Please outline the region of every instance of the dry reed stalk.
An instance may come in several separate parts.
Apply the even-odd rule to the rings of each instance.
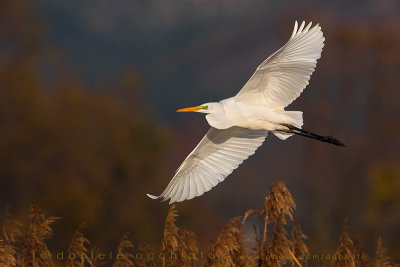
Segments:
[[[377,242],[376,253],[376,267],[391,267],[400,266],[397,264],[391,263],[389,258],[387,255],[387,251],[383,244],[381,237],[380,236]]]
[[[115,260],[113,266],[113,267],[117,267],[134,266],[133,262],[134,256],[128,251],[134,247],[134,246],[130,240],[128,238],[128,234],[124,234],[118,246]]]
[[[83,232],[82,234],[81,230],[84,226],[85,225],[80,225],[73,235],[71,243],[68,249],[68,251],[66,267],[83,267],[85,266],[85,262],[89,264],[90,265],[92,265],[92,261],[88,255],[88,250],[85,245],[90,243],[88,239],[84,237]]]
[[[368,259],[368,256],[364,250],[362,246],[360,241],[354,233],[353,236],[352,234],[353,238],[354,247],[353,251],[357,258],[356,259],[356,266],[359,267],[368,267],[372,266],[372,265]]]
[[[94,248],[91,250],[91,254],[93,255],[91,259],[92,260],[91,267],[99,267],[107,263],[107,261],[103,259],[99,259],[101,258],[97,256],[101,253],[101,250],[98,248]]]
[[[255,215],[260,215],[260,210],[252,209],[248,209],[245,213],[244,217],[243,215],[242,225],[244,224],[246,220],[249,216],[254,214]]]
[[[354,243],[350,237],[350,236],[346,225],[347,221],[347,219],[344,224],[342,229],[342,233],[340,239],[340,243],[335,252],[332,258],[333,258],[331,262],[331,266],[338,267],[354,267],[356,266],[356,262],[355,260],[356,256],[354,252]]]
[[[154,249],[148,243],[144,242],[140,242],[136,251],[134,266],[139,267],[151,267],[156,266],[155,263],[155,256]]]
[[[281,181],[273,181],[269,189],[269,192],[260,211],[260,215],[264,218],[264,242],[266,242],[267,234],[267,225],[270,223],[279,221],[284,224],[286,224],[285,216],[288,216],[291,221],[293,221],[293,217],[292,213],[295,208],[295,204],[291,195],[285,184]]]
[[[306,256],[309,255],[309,251],[307,246],[304,242],[304,240],[309,238],[302,232],[300,225],[298,223],[294,222],[292,228],[291,237],[292,253],[294,257],[294,259],[298,259],[300,263],[303,267],[308,265],[307,263]],[[292,262],[292,266],[296,266],[294,264],[296,263]]]
[[[11,266],[16,266],[16,261],[15,254],[16,252],[13,246],[11,246],[8,244],[3,241],[5,240],[0,239],[0,266],[9,267],[7,266],[13,267]]]
[[[55,217],[47,217],[43,211],[37,207],[34,201],[31,204],[29,218],[29,224],[24,236],[23,245],[20,261],[20,265],[23,267],[27,266],[32,267],[54,266],[51,254],[45,242],[46,239],[50,238],[52,234],[52,230],[50,225],[58,219],[60,218]]]
[[[263,263],[263,259],[265,259],[265,252],[263,238],[263,234],[261,230],[261,228],[258,232],[257,227],[254,223],[253,225],[254,234],[255,236],[256,246],[254,250],[255,256],[255,260],[257,264],[257,266],[261,266]]]
[[[23,235],[21,230],[22,226],[21,223],[14,219],[10,212],[11,208],[11,206],[7,204],[5,209],[2,226],[1,231],[1,239],[2,239],[11,244],[15,244],[18,241],[20,241]]]
[[[297,261],[291,254],[292,246],[287,237],[287,232],[285,228],[287,223],[286,220],[287,215],[292,222],[293,220],[293,212],[295,208],[295,204],[291,195],[285,184],[281,181],[274,181],[271,185],[267,196],[262,207],[259,212],[264,221],[264,227],[261,252],[259,252],[261,257],[263,266],[279,266],[289,261]],[[274,223],[272,238],[268,237],[267,229],[269,223]]]
[[[255,214],[261,217],[264,221],[263,231],[258,232],[256,227],[254,225],[254,229],[256,242],[255,254],[256,254],[255,260],[259,266],[279,266],[289,261],[300,266],[301,264],[297,259],[294,252],[294,247],[291,241],[288,240],[287,236],[287,232],[285,228],[287,225],[286,216],[288,216],[289,220],[293,221],[293,212],[295,208],[295,204],[291,195],[285,184],[281,181],[274,181],[271,185],[263,206],[258,210],[248,209],[245,214],[242,223],[242,225],[249,216]],[[307,248],[302,240],[305,236],[301,232],[298,226],[294,231],[296,242],[296,248],[298,253],[303,252]],[[272,236],[269,236],[267,232],[268,225],[274,223]]]
[[[252,256],[252,264],[259,265],[261,264],[262,260],[262,259],[265,255],[263,247],[264,242],[263,241],[262,231],[257,231],[257,227],[254,223],[253,225],[253,229],[256,243],[256,247],[253,249],[248,249],[249,255],[251,252]],[[254,214],[260,216],[260,210],[250,209],[248,209],[245,213],[242,220],[241,225],[243,225],[249,216]]]
[[[19,222],[14,219],[11,215],[10,211],[11,207],[8,205],[6,205],[1,229],[0,238],[0,266],[16,266],[17,261],[16,260],[16,249],[15,245],[17,241],[21,239],[22,235],[21,226]]]
[[[163,260],[163,266],[197,266],[196,264],[199,251],[198,244],[196,239],[196,235],[192,232],[184,230],[179,229],[175,224],[178,214],[174,204],[172,205],[168,213],[165,224],[161,250],[166,256]]]
[[[267,266],[280,266],[290,261],[294,260],[291,253],[292,247],[291,243],[287,237],[287,232],[285,228],[286,222],[283,212],[280,217],[278,217],[274,223],[272,239],[267,245],[266,260]]]
[[[220,267],[229,266],[254,266],[256,262],[255,261],[253,255],[250,255],[250,251],[246,249],[243,243],[243,239],[241,231],[241,216],[238,216],[231,219],[225,224],[220,233],[216,241],[213,245],[209,254],[207,265],[210,266]]]

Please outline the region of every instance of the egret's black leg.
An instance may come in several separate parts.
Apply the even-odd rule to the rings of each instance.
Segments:
[[[303,129],[301,129],[289,124],[282,124],[282,126],[284,126],[288,128],[289,129],[285,129],[281,130],[280,131],[288,133],[292,133],[298,135],[304,136],[310,138],[315,139],[319,141],[329,143],[337,146],[341,146],[346,147],[342,142],[335,138],[330,136],[323,136],[309,132]]]

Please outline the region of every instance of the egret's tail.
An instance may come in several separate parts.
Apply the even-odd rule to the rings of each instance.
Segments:
[[[323,136],[309,132],[305,130],[299,128],[289,124],[281,124],[284,126],[288,128],[288,130],[282,130],[282,132],[287,133],[299,135],[318,140],[319,141],[329,143],[337,146],[341,146],[346,147],[342,142],[335,138],[330,136]]]
[[[300,111],[288,111],[282,110],[281,112],[286,118],[287,123],[294,126],[298,128],[301,128],[303,124],[303,119],[302,112]],[[285,132],[281,131],[273,131],[273,134],[279,138],[279,139],[284,140],[293,135],[294,133]]]

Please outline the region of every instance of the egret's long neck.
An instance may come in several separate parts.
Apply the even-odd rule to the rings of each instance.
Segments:
[[[218,129],[226,129],[232,126],[233,126],[227,116],[226,111],[224,107],[224,103],[219,102],[217,103],[212,103],[209,108],[208,113],[209,113],[206,117],[207,120],[210,125],[211,126]]]

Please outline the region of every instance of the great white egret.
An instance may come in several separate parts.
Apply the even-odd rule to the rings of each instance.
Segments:
[[[258,147],[262,145],[269,131],[279,138],[283,140],[295,134],[304,136],[339,146],[345,146],[340,141],[332,137],[327,137],[311,133],[302,129],[303,120],[301,111],[286,111],[284,108],[294,101],[301,93],[308,84],[311,75],[321,54],[325,39],[318,23],[311,29],[311,21],[306,27],[304,20],[299,28],[296,20],[292,35],[286,44],[260,64],[253,75],[236,96],[225,99],[218,102],[207,103],[197,106],[178,110],[178,112],[198,112],[207,114],[206,118],[211,128],[196,147],[185,159],[164,191],[158,196],[147,194],[150,198],[166,200],[170,199],[170,203],[191,199],[208,191],[222,181],[247,158],[254,153]]]

